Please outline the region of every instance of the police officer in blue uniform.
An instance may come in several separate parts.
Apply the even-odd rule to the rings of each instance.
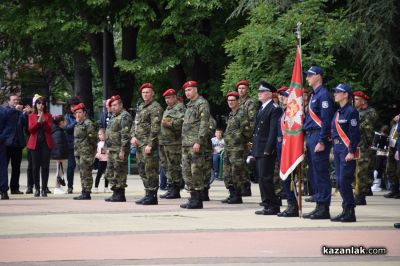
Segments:
[[[330,135],[332,117],[334,113],[334,109],[332,97],[323,84],[323,69],[318,66],[311,66],[310,69],[304,72],[307,76],[306,79],[310,87],[314,89],[309,104],[309,110],[306,115],[304,124],[304,128],[306,135],[307,150],[309,154],[309,166],[312,170],[313,186],[316,205],[314,210],[309,213],[304,214],[302,218],[319,219],[330,219],[330,215],[329,208],[331,200],[331,191],[332,187],[329,172],[329,154],[332,145]]]
[[[343,200],[342,204],[343,212],[330,220],[334,222],[356,222],[355,209],[355,201],[352,188],[352,184],[355,179],[355,171],[356,165],[355,156],[360,139],[359,118],[359,113],[351,104],[352,94],[352,90],[350,86],[346,84],[340,84],[334,88],[334,94],[335,102],[339,103],[340,107],[335,114],[332,120],[332,137],[334,145],[333,149],[336,178],[340,193]]]
[[[283,109],[283,113],[278,121],[277,128],[277,160],[278,166],[280,165],[282,148],[283,135],[282,128],[285,122],[285,111],[290,90],[286,87],[283,87],[277,90],[280,103]],[[287,199],[287,208],[283,211],[277,214],[278,217],[298,217],[299,213],[297,201],[294,192],[291,188],[291,182],[292,180],[290,175],[283,183],[283,188],[285,195]]]
[[[5,200],[9,199],[8,192],[7,192],[9,188],[8,185],[8,173],[7,166],[6,147],[5,142],[8,136],[7,137],[5,129],[6,127],[6,121],[7,113],[6,109],[1,106],[0,107],[0,186],[1,200]]]

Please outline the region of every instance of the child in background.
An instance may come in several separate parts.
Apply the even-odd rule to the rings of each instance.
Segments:
[[[219,179],[220,174],[219,171],[221,155],[221,153],[224,149],[224,144],[223,133],[222,129],[216,129],[215,134],[215,138],[214,136],[211,140],[212,142],[213,154],[213,174],[215,179]]]
[[[66,135],[63,129],[65,124],[64,116],[59,115],[53,115],[53,124],[51,134],[54,144],[54,146],[51,151],[51,158],[57,162],[57,169],[56,182],[55,187],[54,194],[66,194],[66,192],[60,186],[65,186],[65,182],[63,178],[64,174],[63,167],[63,161],[68,160],[68,144]]]
[[[95,188],[91,191],[94,193],[98,193],[98,187],[100,180],[101,176],[104,174],[107,167],[107,162],[108,158],[107,153],[104,147],[105,141],[105,130],[101,127],[98,133],[98,135],[99,141],[97,145],[97,151],[95,156],[98,160],[98,168],[96,177],[95,182]],[[105,186],[104,191],[105,193],[109,193],[110,191],[108,187],[108,181],[105,177]]]

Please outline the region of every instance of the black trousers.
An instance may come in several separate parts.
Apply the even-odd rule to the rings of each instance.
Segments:
[[[28,159],[27,176],[27,187],[29,188],[33,188],[34,184],[33,177],[33,172],[32,159],[32,155],[31,150],[28,149]]]
[[[97,188],[99,185],[100,180],[102,175],[104,174],[107,167],[107,161],[98,161],[97,166],[97,173],[95,181],[95,187]],[[108,181],[106,177],[105,180],[105,187],[108,187]]]
[[[273,207],[280,207],[280,202],[275,193],[274,183],[273,181],[274,171],[275,155],[270,155],[268,156],[260,157],[256,157],[256,175],[257,173],[259,183],[261,198],[263,205],[267,207],[264,208]]]
[[[10,186],[10,190],[13,191],[18,191],[19,189],[20,170],[22,158],[22,148],[16,147],[7,146],[6,150],[7,154],[7,164],[8,166],[11,160],[11,171]]]
[[[40,190],[40,174],[41,172],[42,188],[43,189],[47,188],[49,176],[50,154],[50,150],[47,145],[48,144],[40,144],[38,143],[35,150],[31,150],[33,175],[34,185],[36,190]]]

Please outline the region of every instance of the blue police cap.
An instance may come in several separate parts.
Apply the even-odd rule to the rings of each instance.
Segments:
[[[352,94],[352,88],[348,85],[344,83],[341,83],[334,88],[333,89],[334,92],[346,92],[350,94]]]
[[[259,84],[259,86],[258,91],[260,92],[264,91],[275,92],[276,90],[276,88],[272,85],[268,83],[263,80],[261,80]]]
[[[323,76],[324,72],[322,68],[318,66],[311,66],[309,70],[305,71],[304,72],[305,75],[319,75]]]

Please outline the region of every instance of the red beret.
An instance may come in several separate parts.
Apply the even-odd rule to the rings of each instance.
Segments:
[[[122,98],[118,95],[115,95],[111,97],[108,102],[108,106],[111,107],[111,105],[114,101],[119,100]]]
[[[86,108],[84,104],[85,103],[78,103],[80,104],[75,105],[72,110],[74,112],[81,109],[85,110]]]
[[[167,89],[163,94],[163,97],[169,96],[176,95],[176,91],[172,88]]]
[[[368,101],[369,99],[368,94],[367,96],[364,92],[360,91],[356,91],[352,93],[354,94],[352,95],[360,97]]]
[[[280,87],[277,91],[278,93],[282,91],[287,91],[288,89],[288,87],[284,86]]]
[[[249,82],[246,80],[242,80],[236,83],[236,87],[239,87],[240,85],[244,85],[248,87],[249,86]]]
[[[237,98],[239,98],[239,93],[236,91],[231,91],[227,93],[226,97],[228,98],[229,96],[233,96]]]
[[[145,88],[149,88],[153,89],[153,85],[150,83],[145,83],[141,85],[139,89],[139,92],[143,92],[141,91]]]
[[[192,81],[187,81],[187,82],[183,84],[182,89],[183,90],[184,90],[189,87],[197,87],[198,85],[199,84],[195,81],[190,80]]]

